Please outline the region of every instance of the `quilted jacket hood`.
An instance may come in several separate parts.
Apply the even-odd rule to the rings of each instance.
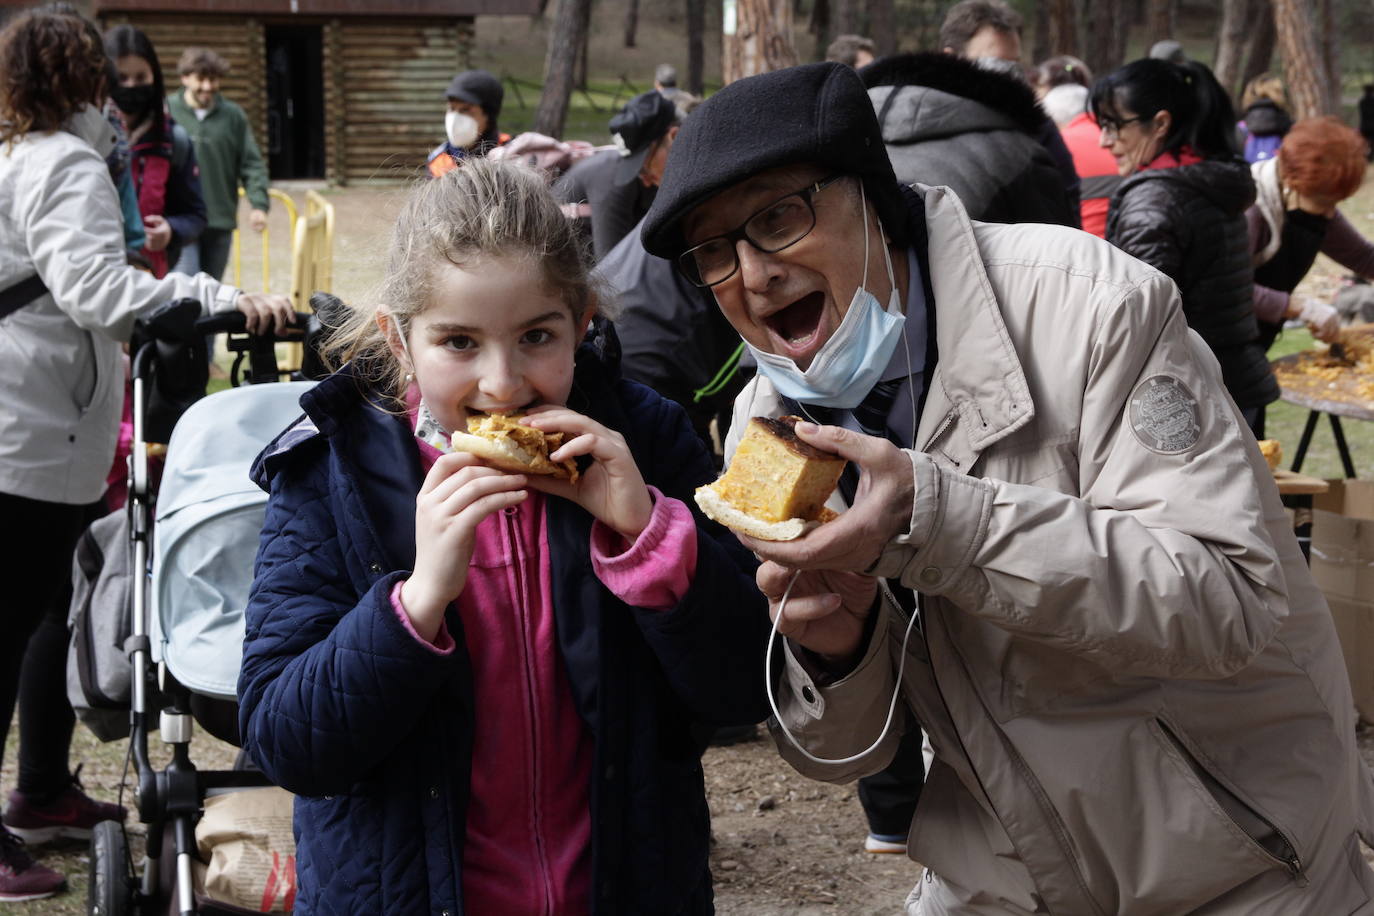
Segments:
[[[1248,164],[1241,159],[1237,158],[1232,160],[1210,159],[1191,165],[1167,169],[1153,169],[1136,174],[1127,180],[1118,193],[1122,197],[1136,184],[1152,181],[1162,181],[1178,184],[1188,193],[1196,194],[1209,200],[1228,218],[1243,214],[1255,200],[1255,187]]]

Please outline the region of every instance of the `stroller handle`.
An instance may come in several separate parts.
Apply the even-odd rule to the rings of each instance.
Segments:
[[[195,333],[205,336],[227,333],[247,333],[247,316],[242,312],[230,311],[199,318],[195,323]],[[271,337],[274,341],[298,342],[307,329],[311,317],[309,313],[295,312],[286,332],[278,333],[274,329],[257,337]]]

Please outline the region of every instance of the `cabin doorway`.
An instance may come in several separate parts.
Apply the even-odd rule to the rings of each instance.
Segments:
[[[265,29],[267,76],[267,156],[270,175],[274,179],[321,179],[325,177],[324,97],[322,25],[301,25],[280,26],[268,25]]]

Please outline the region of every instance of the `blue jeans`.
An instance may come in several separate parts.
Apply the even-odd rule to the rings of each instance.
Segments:
[[[196,241],[184,246],[177,261],[172,269],[174,272],[191,275],[201,271],[217,279],[222,279],[232,247],[233,230],[214,229],[206,228]]]

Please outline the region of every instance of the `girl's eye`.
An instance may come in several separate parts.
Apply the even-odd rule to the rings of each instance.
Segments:
[[[554,336],[552,332],[546,329],[537,328],[526,332],[524,335],[524,342],[537,345],[547,343],[553,340]]]
[[[444,345],[451,349],[458,350],[466,350],[474,348],[476,345],[472,338],[464,335],[460,335],[448,338],[444,341]]]

